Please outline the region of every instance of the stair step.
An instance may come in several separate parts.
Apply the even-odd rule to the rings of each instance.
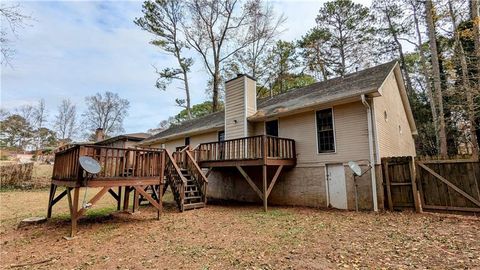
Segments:
[[[205,204],[202,202],[200,202],[198,203],[184,204],[184,210],[194,209],[197,208],[201,208],[205,207]]]
[[[184,198],[187,200],[200,199],[203,197],[199,196],[188,196]]]

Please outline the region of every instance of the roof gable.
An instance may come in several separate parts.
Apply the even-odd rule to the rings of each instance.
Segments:
[[[397,64],[397,61],[392,61],[343,76],[316,83],[300,88],[291,90],[283,94],[277,95],[271,98],[258,100],[257,113],[247,119],[254,121],[258,121],[281,114],[295,113],[296,110],[304,109],[309,107],[359,96],[365,94],[378,93],[378,90]],[[182,135],[187,136],[207,131],[224,127],[225,116],[223,111],[219,111],[202,117],[186,121],[180,124],[171,126],[171,127],[145,140],[140,144],[146,144],[169,138],[177,137]]]

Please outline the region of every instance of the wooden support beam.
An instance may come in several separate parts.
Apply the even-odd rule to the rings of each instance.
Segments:
[[[52,210],[53,206],[52,202],[53,202],[56,191],[57,185],[56,185],[52,183],[50,187],[49,201],[48,204],[47,214],[47,218],[51,218]]]
[[[161,209],[161,208],[160,204],[153,199],[143,188],[144,187],[138,186],[134,186],[135,190],[139,192],[142,195],[155,207],[159,210]]]
[[[246,180],[250,185],[252,188],[263,201],[264,198],[262,192],[260,190],[251,179],[248,175],[243,169],[242,167],[238,166],[236,166],[236,167]]]
[[[80,188],[75,186],[74,191],[73,204],[71,218],[71,228],[70,237],[74,237],[77,230],[77,221],[78,219],[77,212],[79,201],[79,192]]]
[[[207,177],[208,179],[208,177],[213,170],[213,167],[210,167],[205,175]]]
[[[267,200],[269,196],[279,176],[284,166],[282,165],[280,165],[277,169],[275,174],[268,188],[267,193]]]
[[[88,203],[94,205],[107,191],[111,189],[111,187],[110,186],[102,188]],[[77,213],[77,217],[79,218],[84,214],[87,209],[82,206],[82,207]]]
[[[138,210],[139,206],[139,200],[140,198],[138,189],[136,187],[138,186],[133,186],[134,190],[134,196],[133,201],[132,212],[136,212],[134,211]],[[142,188],[143,190],[143,185]]]
[[[268,166],[264,165],[262,167],[262,171],[263,189],[263,200],[264,210],[266,213],[267,209],[268,203],[267,184],[267,167]]]
[[[127,211],[129,207],[129,203],[131,188],[130,186],[127,186],[125,187],[124,198],[123,211]]]
[[[411,181],[413,196],[415,207],[416,212],[419,213],[421,212],[421,205],[419,199],[416,180],[416,169],[414,157],[411,157],[409,160],[409,165]]]
[[[384,175],[386,183],[387,195],[387,201],[388,207],[390,211],[393,211],[393,203],[391,191],[391,185],[389,171],[389,166],[388,161],[386,161],[383,163]]]
[[[421,162],[417,162],[418,165],[425,170],[441,181],[454,190],[462,195],[476,205],[480,207],[480,201],[476,200],[476,199],[465,192],[440,175],[430,168]]]
[[[52,207],[65,196],[67,195],[67,190],[65,190],[57,196],[52,202]]]
[[[72,200],[71,191],[72,188],[67,187],[67,192],[68,198],[69,208],[70,214],[72,217],[74,213],[73,208],[73,204]]]
[[[119,200],[119,195],[116,193],[115,192],[111,187],[108,191],[111,196],[117,201]]]
[[[122,188],[120,185],[118,188],[118,195],[117,206],[117,210],[118,212],[121,208]]]

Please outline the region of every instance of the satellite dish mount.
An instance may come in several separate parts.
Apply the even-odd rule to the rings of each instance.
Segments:
[[[354,179],[353,177],[354,182],[355,192],[355,205],[357,213],[358,211],[358,190],[357,177],[361,177],[373,168],[371,164],[369,165],[368,169],[363,172],[362,171],[361,167],[359,165],[356,161],[349,161],[348,164],[353,173]]]
[[[81,156],[80,155],[79,160],[80,165],[82,168],[86,173],[86,177],[83,184],[86,186],[82,207],[86,209],[91,208],[92,204],[86,202],[87,189],[88,189],[87,185],[88,181],[94,178],[101,170],[101,165],[98,163],[99,162],[91,157],[85,156]]]

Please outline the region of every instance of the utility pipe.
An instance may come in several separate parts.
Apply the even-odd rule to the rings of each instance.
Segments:
[[[377,212],[378,210],[377,186],[376,184],[375,163],[374,151],[375,143],[373,140],[373,131],[372,124],[373,126],[372,115],[372,111],[370,106],[366,99],[365,95],[363,93],[361,96],[362,104],[366,107],[367,111],[368,134],[369,145],[370,165],[372,167],[371,174],[372,195],[373,205],[374,211]]]

